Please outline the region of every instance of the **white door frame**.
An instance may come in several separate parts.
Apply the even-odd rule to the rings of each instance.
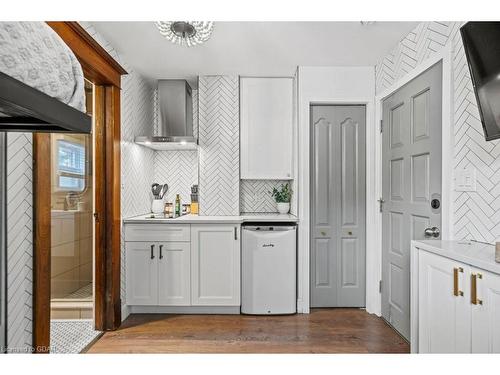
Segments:
[[[437,63],[442,62],[442,198],[442,226],[441,231],[443,240],[449,240],[453,238],[453,222],[452,191],[453,185],[452,180],[453,176],[452,167],[454,133],[453,132],[453,112],[452,100],[453,96],[452,73],[452,51],[451,44],[447,43],[443,48],[375,97],[375,124],[374,128],[379,129],[382,118],[382,104],[384,99]],[[371,221],[367,220],[367,236],[366,243],[371,245],[367,252],[366,262],[371,266],[367,267],[366,310],[379,316],[381,315],[381,300],[382,296],[379,290],[379,283],[382,278],[382,216],[379,211],[377,201],[382,195],[382,139],[380,131],[376,131],[367,146],[371,143],[370,148],[373,154],[367,152],[367,156],[373,157],[372,163],[367,165],[367,173],[369,165],[373,165],[375,178],[369,180],[367,175],[367,208],[375,204],[377,209],[372,217],[367,216]]]
[[[374,97],[353,97],[348,99],[337,99],[319,98],[310,100],[307,105],[308,119],[307,126],[299,126],[299,161],[300,171],[299,175],[298,204],[299,222],[298,235],[298,292],[297,309],[299,313],[310,313],[310,307],[310,195],[310,134],[311,130],[310,111],[311,105],[364,105],[366,109],[366,132],[365,136],[366,148],[366,213],[366,237],[373,229],[373,219],[376,214],[376,205],[371,203],[370,197],[374,196],[375,178],[374,170],[375,164],[374,152],[375,152],[373,140],[376,134],[376,130],[374,126]],[[366,270],[369,268],[368,246],[366,246]],[[366,244],[370,243],[367,238]]]

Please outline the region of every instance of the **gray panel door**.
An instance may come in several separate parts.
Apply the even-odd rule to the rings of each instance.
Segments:
[[[6,210],[6,146],[7,148],[6,139],[6,132],[0,132],[0,354],[6,350],[6,271]]]
[[[382,174],[383,180],[382,247],[382,316],[401,334],[409,340],[410,326],[410,241],[414,239],[441,238],[439,237],[426,237],[424,233],[426,228],[441,227],[441,177],[442,67],[441,62],[423,73],[383,101],[383,161]],[[433,199],[439,200],[439,207],[435,209],[430,206]]]
[[[365,106],[313,105],[311,109],[311,220],[311,307],[365,307],[365,117]]]

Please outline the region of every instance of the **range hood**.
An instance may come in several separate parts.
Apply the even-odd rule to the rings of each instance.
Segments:
[[[0,72],[0,131],[15,132],[60,132],[83,133],[90,133],[91,129],[91,118],[86,114],[4,73]]]
[[[158,111],[157,115],[158,119],[158,133],[151,136],[139,136],[135,137],[135,143],[157,150],[193,150],[197,148],[198,142],[193,133],[193,112],[192,91],[187,81],[183,80],[160,80],[158,83]]]

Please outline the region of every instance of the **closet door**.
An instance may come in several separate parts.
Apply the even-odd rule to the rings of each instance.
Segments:
[[[500,275],[485,271],[472,268],[470,277],[471,287],[470,301],[472,308],[472,353],[500,353]]]
[[[311,307],[365,307],[365,261],[366,257],[365,240],[365,123],[366,111],[363,105],[313,105],[311,109],[311,180],[311,211]]]

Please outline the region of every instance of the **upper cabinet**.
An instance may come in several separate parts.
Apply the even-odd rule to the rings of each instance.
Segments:
[[[276,179],[283,180],[292,179],[293,151],[293,96],[293,78],[269,78],[241,77],[240,82],[240,121],[241,179]]]

